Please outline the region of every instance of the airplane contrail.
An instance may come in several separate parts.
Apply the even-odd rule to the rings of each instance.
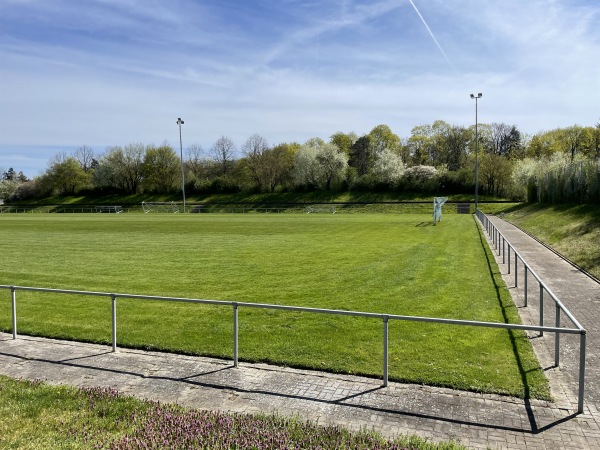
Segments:
[[[453,69],[455,69],[454,65],[452,63],[437,40],[435,36],[425,20],[421,14],[413,1],[414,0],[408,0],[421,20],[434,42],[437,47],[448,63]]]

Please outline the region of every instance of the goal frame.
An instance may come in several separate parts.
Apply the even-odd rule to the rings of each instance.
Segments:
[[[336,212],[336,206],[334,205],[309,205],[311,206],[307,206],[305,210],[307,214],[314,213],[326,213],[335,214]]]
[[[173,201],[169,202],[142,202],[142,206],[144,213],[156,212],[161,213],[179,213],[179,206]]]

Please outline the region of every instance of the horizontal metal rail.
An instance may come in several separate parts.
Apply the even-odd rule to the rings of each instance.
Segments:
[[[240,308],[268,309],[295,312],[369,318],[383,321],[383,386],[388,386],[388,357],[389,353],[388,336],[388,324],[390,320],[431,323],[448,325],[481,327],[511,330],[546,332],[560,334],[580,334],[585,348],[585,330],[574,328],[553,327],[492,322],[401,315],[330,309],[271,304],[174,297],[77,290],[57,289],[25,286],[5,285],[0,285],[0,289],[11,290],[13,339],[17,339],[16,291],[27,291],[74,295],[109,297],[112,303],[111,315],[112,323],[111,339],[113,352],[117,350],[117,316],[116,312],[117,298],[126,299],[177,302],[233,307],[233,364],[237,368],[239,353],[239,318],[238,313]],[[582,398],[580,398],[580,412],[583,412]]]
[[[558,332],[568,334],[580,334],[582,330],[575,328],[561,328],[541,326],[479,321],[401,315],[341,310],[317,308],[272,304],[215,300],[174,297],[141,295],[135,294],[56,289],[20,286],[0,285],[0,289],[8,289],[16,291],[32,291],[52,293],[99,296],[115,298],[124,298],[144,300],[165,301],[181,302],[236,307],[241,307],[313,313],[382,319],[432,323],[506,329],[511,330]]]

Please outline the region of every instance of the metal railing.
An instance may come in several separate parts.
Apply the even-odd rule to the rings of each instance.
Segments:
[[[49,213],[58,214],[101,213],[115,212],[117,211],[110,211],[107,209],[103,211],[100,209],[105,208],[115,208],[112,206],[105,207],[93,206],[59,206],[61,207],[53,206],[4,206],[0,208],[0,214],[51,214]],[[139,207],[122,207],[120,212],[141,212],[141,206]]]
[[[233,336],[233,365],[237,368],[239,357],[239,308],[254,308],[345,316],[361,317],[382,320],[383,372],[382,386],[387,386],[389,375],[389,361],[388,325],[390,320],[433,323],[450,325],[494,328],[510,330],[533,331],[555,333],[580,334],[582,353],[585,348],[585,330],[578,328],[567,328],[475,321],[425,317],[326,309],[256,303],[199,299],[112,293],[74,290],[54,289],[20,286],[0,285],[0,289],[7,289],[11,291],[12,313],[12,331],[13,339],[17,339],[17,312],[16,291],[33,291],[50,293],[83,295],[109,297],[112,303],[111,314],[112,326],[111,339],[113,352],[117,352],[117,298],[130,299],[193,303],[232,308]],[[578,412],[583,413],[583,370],[580,380]]]
[[[579,370],[579,395],[579,413],[583,412],[583,404],[585,377],[586,331],[581,324],[543,281],[523,257],[485,214],[478,210],[476,215],[489,237],[494,250],[498,256],[502,256],[502,264],[507,264],[507,273],[511,275],[511,267],[514,274],[514,287],[519,288],[518,263],[520,259],[523,270],[523,287],[524,307],[528,307],[528,275],[530,274],[538,284],[539,292],[539,322],[540,326],[539,337],[543,336],[545,330],[544,323],[544,302],[545,294],[554,301],[555,309],[555,328],[561,328],[561,316],[562,312],[569,319],[580,335]],[[555,366],[559,368],[560,360],[560,332],[555,333],[554,358]],[[511,253],[513,257],[511,263]]]

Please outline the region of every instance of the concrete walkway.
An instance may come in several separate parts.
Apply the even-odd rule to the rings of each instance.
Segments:
[[[372,428],[392,437],[398,434],[415,434],[438,441],[454,439],[470,448],[517,449],[600,449],[600,370],[597,343],[600,336],[600,286],[525,234],[500,219],[491,219],[588,330],[586,400],[584,414],[577,415],[576,383],[578,356],[578,340],[563,340],[561,368],[554,368],[550,352],[554,345],[553,335],[531,339],[549,379],[556,402],[526,401],[502,396],[478,394],[431,387],[391,383],[384,389],[376,379],[285,368],[260,364],[241,363],[237,369],[224,360],[126,349],[113,353],[105,346],[21,336],[15,341],[10,334],[0,333],[0,373],[18,378],[38,379],[77,386],[111,386],[126,394],[164,402],[174,402],[196,408],[246,413],[273,412],[315,420],[322,424],[338,424],[353,429],[364,427]],[[533,301],[529,307],[520,309],[524,322],[537,324],[540,318]],[[514,286],[514,274],[507,275],[507,267],[500,265],[508,286]],[[510,288],[518,304],[522,304],[522,290]],[[546,325],[552,325],[553,309]],[[536,296],[530,283],[531,298]]]

